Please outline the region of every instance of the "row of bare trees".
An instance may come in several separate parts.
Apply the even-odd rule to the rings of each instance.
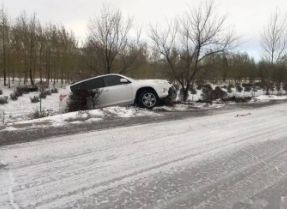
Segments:
[[[264,53],[262,59],[259,63],[259,70],[260,68],[259,74],[261,81],[264,85],[266,89],[266,93],[269,94],[269,91],[274,88],[274,85],[278,90],[283,85],[286,90],[287,84],[287,67],[286,69],[287,63],[287,30],[286,17],[276,10],[274,14],[271,15],[269,22],[266,26],[263,32],[262,37],[262,45]]]
[[[227,81],[237,83],[248,82],[252,83],[256,82],[266,89],[267,95],[270,89],[276,88],[279,89],[287,84],[287,32],[286,17],[284,17],[277,11],[271,16],[270,21],[262,33],[262,57],[259,63],[245,53],[236,53],[232,51],[237,44],[237,39],[226,24],[226,16],[217,15],[213,2],[202,4],[198,7],[191,8],[182,16],[167,23],[167,27],[164,29],[156,27],[152,27],[151,37],[154,44],[154,48],[161,56],[162,62],[169,70],[169,75],[171,79],[177,81],[181,86],[184,100],[188,97],[188,92],[197,81]]]
[[[0,53],[1,59],[1,69],[3,74],[4,85],[9,85],[10,87],[11,80],[14,81],[16,77],[22,79],[25,84],[29,81],[31,85],[35,85],[35,77],[40,78],[41,83],[44,78],[47,83],[52,80],[61,79],[62,81],[69,76],[69,72],[75,68],[75,59],[74,58],[77,54],[77,42],[72,33],[68,32],[64,27],[59,27],[55,25],[51,25],[43,27],[35,15],[29,17],[24,13],[17,17],[13,24],[10,22],[6,11],[2,8],[0,12],[0,31],[1,49]]]
[[[22,78],[26,84],[29,80],[32,86],[35,82],[35,78],[40,78],[40,81],[52,82],[83,78],[106,73],[120,73],[138,76],[143,72],[149,72],[146,76],[164,77],[180,84],[185,100],[190,88],[199,80],[216,80],[241,82],[243,80],[255,81],[259,80],[267,86],[275,82],[283,83],[287,82],[286,74],[287,54],[287,39],[285,19],[277,12],[272,16],[262,35],[262,45],[264,53],[260,62],[256,62],[251,57],[244,53],[235,53],[233,50],[237,43],[237,40],[226,21],[226,16],[218,14],[213,3],[207,2],[197,7],[191,7],[184,14],[169,21],[165,24],[151,26],[151,31],[147,34],[151,41],[149,45],[141,38],[141,30],[133,30],[133,20],[124,16],[119,10],[114,10],[104,6],[101,13],[89,22],[89,35],[83,45],[79,46],[73,34],[64,28],[54,25],[43,26],[35,15],[28,17],[24,12],[14,21],[9,21],[7,13],[3,8],[0,12],[0,68],[5,86],[16,77]]]
[[[59,79],[62,83],[66,80],[72,80],[99,74],[116,72],[119,73],[126,73],[136,69],[139,65],[143,66],[147,65],[147,44],[141,41],[141,31],[132,31],[132,20],[129,18],[125,19],[119,10],[112,10],[105,7],[99,16],[93,19],[89,24],[90,34],[85,42],[83,46],[79,46],[72,32],[67,31],[63,26],[50,25],[46,26],[41,25],[36,15],[28,17],[25,13],[21,14],[12,24],[9,20],[7,13],[3,8],[0,12],[0,36],[1,44],[0,55],[1,59],[0,64],[4,85],[8,85],[17,77],[23,79],[25,85],[28,81],[33,86],[35,82],[35,78],[39,78],[42,83],[43,80],[48,83],[51,81],[55,82]]]

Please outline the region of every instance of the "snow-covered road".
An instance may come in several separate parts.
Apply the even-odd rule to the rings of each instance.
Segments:
[[[112,129],[47,139],[29,143],[17,144],[0,148],[0,208],[110,208],[196,208],[271,207],[275,208],[286,207],[287,193],[287,106],[285,102],[277,105],[245,111],[235,111],[209,116]]]

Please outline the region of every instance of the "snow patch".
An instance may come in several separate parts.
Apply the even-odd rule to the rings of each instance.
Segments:
[[[20,121],[27,120],[31,119],[31,116],[35,111],[40,109],[40,103],[31,103],[30,98],[39,95],[39,91],[35,92],[31,92],[26,94],[24,94],[21,96],[15,101],[9,99],[9,102],[6,104],[0,105],[0,114],[5,121],[5,123]],[[58,88],[58,93],[54,93],[50,95],[48,95],[46,99],[42,99],[41,109],[53,114],[58,113],[61,108],[59,97],[62,91],[67,91],[67,87],[65,88]],[[1,86],[0,87],[3,91],[3,96],[8,96],[9,98],[10,94],[14,91],[14,88],[10,88]]]
[[[223,103],[218,103],[216,102],[212,104],[204,103],[200,103],[182,104],[176,104],[173,106],[166,106],[156,107],[152,110],[157,111],[171,111],[169,112],[176,111],[185,111],[199,109],[215,109],[224,107],[226,105]]]
[[[4,167],[8,166],[8,164],[2,160],[0,160],[0,168],[4,168]]]
[[[259,101],[257,100],[261,101],[265,101],[280,100],[287,100],[287,96],[283,96],[269,95],[261,95],[254,98],[255,102],[256,100]]]
[[[120,107],[117,106],[113,107],[109,107],[100,109],[81,111],[73,112],[46,117],[38,119],[24,121],[12,123],[8,123],[6,128],[2,129],[2,131],[12,131],[16,130],[25,129],[28,127],[34,127],[32,128],[50,126],[59,127],[64,126],[70,124],[95,123],[103,120],[109,118],[130,118],[134,117],[153,116],[159,116],[161,115],[152,111],[135,107]]]
[[[9,126],[7,127],[1,131],[13,131],[18,130],[18,129],[12,126]]]
[[[154,116],[158,115],[158,114],[151,111],[145,109],[141,109],[136,107],[127,107],[129,108],[116,106],[114,107],[110,107],[104,108],[102,109],[104,113],[108,114],[106,115],[116,116],[122,118],[127,118],[141,116]]]

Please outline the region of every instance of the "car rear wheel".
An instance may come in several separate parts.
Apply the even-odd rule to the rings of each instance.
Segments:
[[[157,95],[153,91],[147,90],[146,91],[142,91],[139,95],[137,102],[138,102],[137,104],[141,107],[149,109],[151,109],[157,105],[158,103],[158,99]]]

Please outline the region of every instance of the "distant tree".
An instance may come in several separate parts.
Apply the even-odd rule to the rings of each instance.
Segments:
[[[197,80],[217,80],[225,82],[231,75],[231,68],[230,64],[231,54],[225,53],[219,53],[221,54],[216,54],[212,55],[205,59],[204,64],[205,62],[205,67],[202,71],[198,73]]]
[[[265,53],[263,59],[268,62],[272,64],[280,62],[285,55],[286,57],[287,49],[287,31],[286,18],[281,17],[279,12],[277,10],[273,15],[272,13],[270,20],[266,26],[262,35],[262,46],[264,50]]]
[[[286,72],[286,67],[285,67],[287,59],[286,60],[287,54],[287,32],[286,17],[281,16],[281,14],[277,11],[271,15],[268,25],[267,24],[265,28],[262,35],[262,46],[265,53],[259,65],[259,68],[261,81],[264,86],[266,90],[266,94],[269,94],[270,90],[274,88],[274,83],[279,91],[285,79]]]
[[[1,35],[0,33],[1,40],[2,66],[3,75],[4,85],[5,87],[7,84],[7,66],[9,46],[9,39],[10,27],[9,25],[7,12],[5,10],[3,6],[2,7],[0,10],[0,21]]]
[[[181,86],[183,94],[183,99],[186,100],[188,95],[188,91],[192,85],[198,73],[205,68],[204,60],[211,56],[217,54],[224,53],[231,47],[234,40],[233,35],[226,30],[225,25],[226,20],[225,16],[220,17],[216,15],[213,2],[200,5],[198,8],[192,8],[180,18],[178,18],[167,24],[167,30],[160,32],[157,27],[152,27],[151,32],[151,38],[153,41],[155,49],[159,51],[169,66],[171,75]]]
[[[89,68],[93,68],[96,73],[110,73],[114,72],[123,73],[127,72],[129,69],[137,60],[139,53],[143,48],[144,45],[139,41],[139,35],[136,39],[136,42],[132,42],[131,35],[132,20],[129,18],[125,19],[122,14],[120,10],[113,10],[107,7],[103,7],[101,14],[90,22],[89,27],[90,31],[90,35],[86,43],[85,48],[85,52],[92,53],[87,57],[91,61]],[[95,56],[93,61],[92,55]]]
[[[35,66],[34,65],[36,54],[35,55],[36,43],[36,27],[37,22],[36,17],[34,14],[31,19],[27,17],[26,13],[22,13],[17,19],[17,23],[16,30],[19,34],[18,38],[20,43],[23,56],[24,72],[24,83],[26,83],[28,78],[30,79],[30,83],[34,86],[34,76],[33,71]]]

